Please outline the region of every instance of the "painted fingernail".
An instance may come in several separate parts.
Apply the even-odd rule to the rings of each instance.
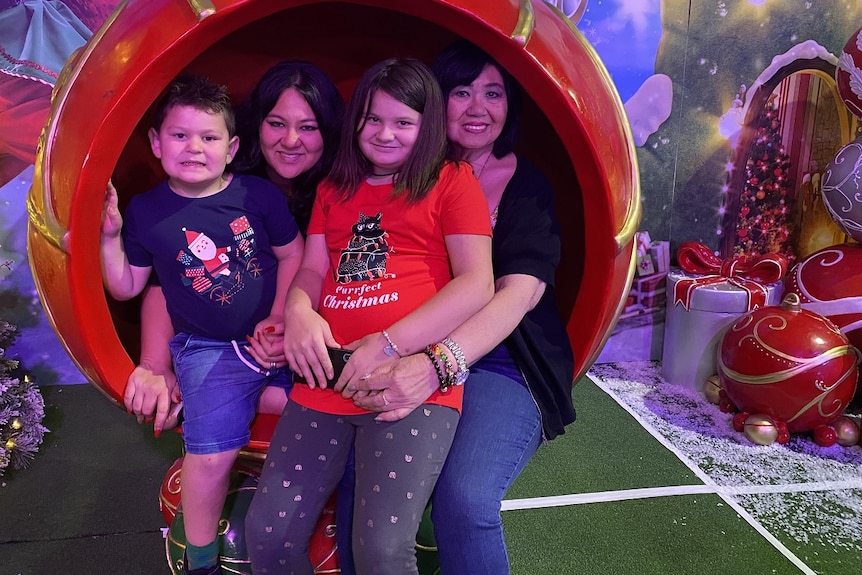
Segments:
[[[275,331],[275,327],[273,326],[269,326],[264,329],[265,333],[272,333]]]
[[[155,438],[159,438],[160,434],[162,430],[160,429],[155,429],[154,432],[154,436]]]

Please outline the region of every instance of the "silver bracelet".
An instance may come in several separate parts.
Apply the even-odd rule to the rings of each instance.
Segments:
[[[464,383],[469,375],[469,371],[464,353],[460,346],[451,339],[452,338],[446,337],[441,343],[450,349],[455,359],[458,370],[456,377],[455,385],[460,385]]]
[[[400,353],[398,347],[392,340],[386,330],[383,330],[382,333],[387,342],[387,346],[385,346],[383,350],[385,354],[390,357],[396,354],[399,358],[403,357]]]

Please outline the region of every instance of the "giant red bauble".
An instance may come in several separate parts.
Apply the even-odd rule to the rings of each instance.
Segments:
[[[812,254],[792,267],[785,279],[785,294],[795,293],[799,296],[802,308],[827,317],[847,336],[851,344],[862,350],[862,246],[843,244],[827,247]]]
[[[777,422],[785,422],[789,432],[808,431],[831,422],[841,415],[855,392],[859,353],[833,323],[821,315],[802,309],[796,293],[785,296],[782,306],[768,306],[746,314],[730,326],[720,342],[717,365],[723,389],[740,411],[767,415]]]

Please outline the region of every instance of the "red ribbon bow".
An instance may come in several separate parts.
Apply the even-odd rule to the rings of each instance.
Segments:
[[[726,282],[743,290],[747,295],[747,310],[751,311],[764,306],[767,298],[767,289],[763,284],[775,283],[785,275],[789,260],[784,255],[773,253],[747,258],[743,257],[719,258],[704,244],[696,242],[684,242],[678,249],[677,257],[679,265],[685,273],[704,274],[694,278],[686,278],[677,282],[674,289],[674,305],[681,303],[685,310],[689,309],[693,291],[700,287]]]

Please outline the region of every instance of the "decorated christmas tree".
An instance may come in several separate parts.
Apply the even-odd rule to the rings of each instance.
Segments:
[[[740,256],[754,256],[769,253],[780,253],[788,257],[792,263],[796,258],[791,243],[787,241],[792,231],[788,216],[787,196],[790,192],[788,173],[790,166],[790,158],[781,142],[781,123],[772,97],[764,107],[754,127],[756,132],[745,168],[744,188],[741,194],[736,229],[737,238],[733,254]]]
[[[12,343],[17,335],[16,329],[5,321],[0,320],[0,477],[10,465],[14,469],[23,469],[29,465],[42,442],[43,434],[48,431],[41,423],[44,416],[44,402],[38,388],[25,376],[23,380],[13,377],[13,372],[18,366],[18,362],[7,358],[4,352]]]

